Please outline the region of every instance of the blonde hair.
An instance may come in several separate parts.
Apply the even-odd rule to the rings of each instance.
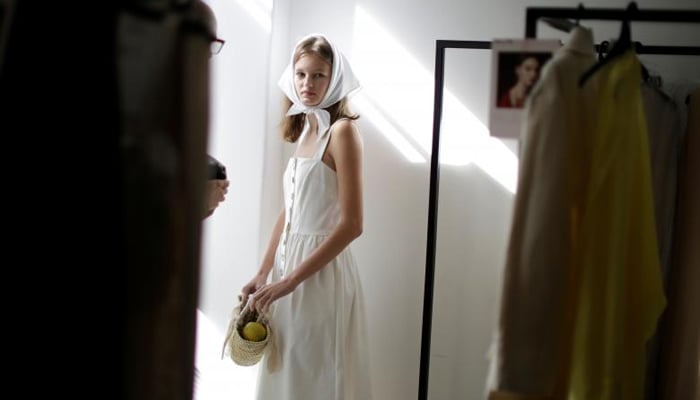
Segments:
[[[293,62],[296,63],[302,55],[311,53],[319,57],[330,65],[333,66],[333,50],[331,46],[323,37],[317,36],[311,36],[297,45],[294,52]],[[283,139],[289,142],[296,142],[299,138],[302,132],[306,115],[304,114],[297,114],[290,116],[285,116],[282,121],[281,128]],[[346,97],[324,109],[329,112],[331,118],[330,123],[332,124],[339,119],[344,118],[355,120],[359,118],[359,115],[352,113],[349,109]],[[288,110],[292,105],[291,101],[285,97],[283,107],[284,110]]]

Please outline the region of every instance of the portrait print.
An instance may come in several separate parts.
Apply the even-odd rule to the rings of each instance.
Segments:
[[[502,39],[492,41],[491,92],[489,102],[489,128],[491,136],[506,138],[519,138],[521,132],[524,110],[530,94],[539,80],[545,65],[552,57],[554,53],[562,44],[557,39]]]
[[[503,52],[499,54],[498,71],[498,81],[496,103],[496,107],[503,108],[522,108],[530,92],[539,79],[541,69],[545,62],[551,57],[551,53],[543,52]]]

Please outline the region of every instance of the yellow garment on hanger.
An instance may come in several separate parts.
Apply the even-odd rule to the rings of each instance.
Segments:
[[[568,400],[638,400],[643,398],[646,342],[654,333],[658,319],[665,305],[655,230],[648,142],[640,90],[641,66],[635,54],[630,50],[599,71],[587,85],[597,85],[599,112],[593,131],[575,140],[574,146],[578,146],[577,167],[570,170],[581,184],[576,190],[580,197],[573,210],[572,236],[577,238],[572,257],[578,276],[577,298],[571,303],[573,318],[569,382],[560,386]]]

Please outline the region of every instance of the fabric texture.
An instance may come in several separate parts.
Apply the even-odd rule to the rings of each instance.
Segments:
[[[668,94],[664,92],[661,86],[663,79],[659,76],[650,76],[642,85],[642,96],[649,140],[650,159],[651,165],[656,229],[662,275],[664,283],[665,293],[668,294],[668,277],[671,267],[672,245],[677,196],[677,175],[679,158],[682,140],[684,133],[682,128],[685,124],[681,110],[686,105],[680,105]],[[657,332],[648,344],[645,392],[645,399],[652,400],[656,398],[656,386],[659,361],[659,340],[666,322],[662,316]]]
[[[696,89],[690,100],[684,149],[679,167],[678,216],[675,227],[673,259],[669,279],[669,304],[665,327],[662,337],[660,359],[660,372],[658,398],[666,400],[696,400],[700,394],[700,342],[700,314],[697,307],[700,302],[700,224],[700,159],[700,89]]]
[[[585,400],[641,400],[644,386],[645,344],[656,328],[657,319],[665,304],[662,286],[655,228],[648,141],[639,86],[641,68],[635,54],[629,53],[620,56],[601,69],[581,88],[578,79],[595,61],[591,31],[576,27],[570,41],[545,65],[542,76],[526,105],[527,119],[518,190],[506,264],[497,356],[497,380],[493,398],[508,392],[514,396]]]
[[[673,232],[673,223],[675,212],[677,185],[677,169],[682,139],[684,135],[684,116],[679,109],[686,106],[678,104],[660,88],[651,83],[644,83],[642,87],[642,96],[649,140],[650,159],[651,165],[657,235],[662,273],[664,280],[669,271]]]
[[[371,400],[365,311],[360,278],[349,246],[330,263],[308,278],[291,293],[275,302],[271,317],[271,325],[275,332],[261,366],[257,400]],[[321,160],[331,135],[325,137],[312,158],[291,157],[284,174],[285,212],[285,228],[277,250],[271,281],[276,281],[287,275],[316,249],[335,227],[339,219],[338,190],[336,173]]]

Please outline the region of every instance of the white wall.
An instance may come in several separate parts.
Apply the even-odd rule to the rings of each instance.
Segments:
[[[213,56],[211,89],[212,101],[209,153],[226,165],[230,184],[226,201],[204,222],[202,252],[197,353],[197,365],[202,379],[198,388],[213,380],[223,385],[228,382],[219,378],[230,372],[232,364],[230,360],[220,360],[221,346],[231,310],[241,287],[246,283],[257,264],[259,256],[260,218],[263,207],[263,173],[266,162],[265,155],[268,86],[271,20],[268,11],[267,18],[263,6],[252,7],[249,1],[219,0],[206,0],[216,15],[218,23],[217,35],[226,41],[220,54]],[[219,393],[223,396],[226,391],[204,387],[203,393]],[[238,382],[242,379],[230,379],[228,383]]]
[[[212,153],[227,165],[233,182],[227,199],[205,226],[201,309],[222,332],[238,290],[256,270],[272,224],[281,207],[280,176],[291,146],[283,146],[275,129],[280,118],[279,93],[275,84],[288,59],[290,48],[303,34],[323,31],[346,53],[366,88],[352,102],[362,116],[359,123],[365,142],[365,227],[363,236],[352,245],[359,265],[368,304],[374,392],[376,399],[412,399],[417,397],[425,259],[435,46],[437,39],[482,40],[523,36],[526,5],[555,6],[577,6],[579,1],[563,0],[558,1],[372,0],[276,0],[270,33],[263,31],[238,4],[257,2],[252,0],[210,0],[220,18],[220,35],[227,40],[225,53],[217,57],[214,71],[216,91]],[[513,196],[508,188],[516,171],[513,146],[487,140],[467,139],[464,154],[456,147],[463,138],[455,137],[448,147],[444,139],[439,215],[430,399],[481,398],[488,365],[485,357],[497,317],[503,261]],[[488,79],[487,56],[454,56],[476,71],[465,75],[461,81],[447,77],[460,107],[470,111],[476,117],[463,132],[477,138],[487,120]],[[634,37],[655,44],[695,44],[698,30],[660,29],[649,33],[633,24]],[[675,8],[700,9],[698,0],[638,1],[639,8]],[[597,41],[617,36],[619,23],[594,23]],[[484,155],[497,154],[505,184],[499,181]],[[625,7],[626,1],[601,0],[585,2],[586,7]],[[677,68],[680,74],[699,70],[685,65]],[[558,34],[541,27],[539,35]]]

